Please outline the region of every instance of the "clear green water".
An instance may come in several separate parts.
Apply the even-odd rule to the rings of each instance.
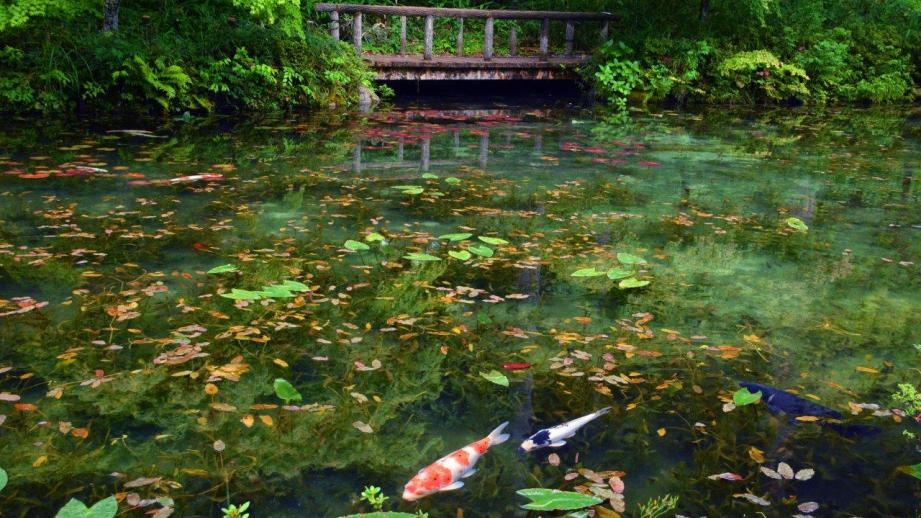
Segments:
[[[140,516],[162,504],[133,508],[141,500],[167,497],[177,516],[215,516],[226,502],[252,501],[252,516],[335,516],[372,510],[357,498],[364,485],[378,485],[391,497],[384,508],[447,517],[526,516],[515,490],[533,486],[571,490],[589,481],[565,475],[580,468],[623,472],[628,517],[652,496],[678,495],[677,513],[688,516],[790,516],[802,502],[818,502],[817,516],[919,516],[921,482],[896,468],[921,461],[913,420],[849,413],[848,402],[891,406],[896,384],[921,380],[921,375],[921,193],[921,114],[917,111],[809,111],[657,113],[609,123],[589,112],[508,107],[499,110],[399,109],[370,116],[312,119],[71,125],[8,121],[0,139],[0,314],[47,302],[47,306],[0,317],[0,393],[0,465],[11,477],[0,495],[2,516],[50,516],[72,495],[88,503],[118,493],[125,515]],[[760,404],[723,411],[742,379],[796,391],[845,414],[848,424],[876,425],[883,432],[870,437],[844,437],[814,423],[792,424]],[[488,452],[463,489],[408,503],[398,501],[405,481],[437,458],[484,435],[508,419],[513,440]],[[560,465],[549,464],[547,450],[524,457],[514,448],[527,434],[607,405],[614,409],[556,451]],[[576,269],[616,267],[618,251],[645,257],[635,276],[648,286],[622,290],[606,277],[572,277]],[[292,298],[236,303],[217,294],[236,288],[252,290],[291,279],[311,287]],[[782,462],[817,472],[809,481],[776,482],[758,471]],[[272,389],[274,378],[289,379],[309,407],[285,410]],[[224,174],[224,182],[131,185],[204,172]],[[495,254],[463,261],[447,255],[477,243]],[[489,382],[479,374],[493,369],[508,375],[509,389]],[[160,138],[106,132],[127,127],[149,129]],[[68,176],[68,162],[108,170]],[[402,257],[415,251],[441,258],[436,262],[413,262]],[[765,508],[733,495],[749,492],[772,502]],[[436,236],[461,231],[475,237],[454,243]],[[239,273],[205,274],[222,263],[237,265]],[[349,239],[365,242],[370,250],[351,252],[343,244]],[[744,477],[734,482],[707,478],[725,471]],[[809,231],[795,231],[785,221],[800,218]],[[485,244],[474,236],[499,237],[509,244]],[[397,186],[420,186],[422,194],[405,194]],[[386,237],[386,243],[364,241],[373,231]],[[507,363],[529,363],[528,370],[505,370]]]

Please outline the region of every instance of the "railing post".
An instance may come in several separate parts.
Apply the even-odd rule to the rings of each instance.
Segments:
[[[464,53],[464,18],[459,18],[459,24],[457,38],[456,51],[457,57],[463,57]]]
[[[565,48],[565,53],[567,56],[571,56],[573,52],[574,38],[574,23],[570,20],[566,21],[565,39],[566,37]]]
[[[493,56],[494,23],[494,19],[490,17],[486,19],[485,30],[485,36],[483,56],[485,61],[490,61]]]
[[[609,21],[605,20],[602,25],[601,32],[601,36],[602,42],[606,42],[608,38],[609,30]]]
[[[340,36],[339,31],[339,11],[330,11],[330,36],[336,40],[339,40]]]
[[[357,52],[361,55],[362,49],[362,12],[355,12],[353,19],[353,44]]]
[[[433,34],[433,16],[430,15],[425,16],[424,29],[424,54],[423,56],[424,60],[432,60]]]
[[[509,39],[509,56],[517,56],[518,52],[518,48],[517,29],[516,25],[512,25],[510,30]]]
[[[406,55],[406,44],[407,16],[400,16],[400,55]]]
[[[430,171],[430,149],[431,139],[423,139],[421,145],[421,150],[422,154],[421,161],[421,167],[423,171]]]
[[[543,60],[547,60],[549,52],[549,29],[550,21],[547,17],[542,20],[540,35],[540,55]]]

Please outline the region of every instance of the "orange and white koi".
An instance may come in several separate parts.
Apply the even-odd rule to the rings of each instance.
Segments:
[[[500,432],[509,424],[505,421],[495,429],[486,437],[470,444],[443,457],[421,470],[405,485],[402,498],[407,501],[414,501],[436,492],[456,490],[463,487],[464,483],[460,479],[468,477],[475,473],[474,466],[479,459],[490,447],[503,443],[509,439],[509,435]]]

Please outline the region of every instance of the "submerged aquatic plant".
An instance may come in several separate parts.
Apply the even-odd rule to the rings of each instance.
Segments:
[[[639,518],[661,518],[666,516],[677,508],[679,497],[675,495],[668,494],[657,498],[652,498],[644,504],[638,504],[638,514]]]
[[[379,512],[382,511],[384,502],[390,498],[385,496],[380,488],[375,486],[366,486],[361,493],[361,500],[368,502],[375,510]]]
[[[249,518],[249,514],[247,511],[250,506],[250,502],[248,501],[239,506],[232,504],[225,508],[221,508],[222,518]]]

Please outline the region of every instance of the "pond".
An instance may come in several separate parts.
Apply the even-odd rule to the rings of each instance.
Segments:
[[[597,516],[792,516],[916,516],[921,508],[921,482],[905,467],[921,462],[920,425],[892,395],[921,378],[921,113],[902,110],[657,111],[613,118],[578,107],[478,107],[405,105],[373,114],[250,120],[6,121],[0,135],[0,465],[10,476],[0,495],[3,516],[51,516],[72,497],[89,504],[115,494],[123,516],[221,516],[220,508],[249,501],[251,517],[337,516],[374,510],[359,498],[364,486],[379,486],[388,498],[382,509],[442,517],[558,516],[524,510],[520,488],[550,488],[598,495]],[[404,503],[403,484],[436,459],[483,437],[506,420],[511,440],[488,450],[463,488]],[[772,413],[765,401],[734,405],[742,381],[775,387],[841,413],[841,420]],[[519,454],[516,447],[535,431],[611,406],[611,411],[588,424],[560,447]]]

